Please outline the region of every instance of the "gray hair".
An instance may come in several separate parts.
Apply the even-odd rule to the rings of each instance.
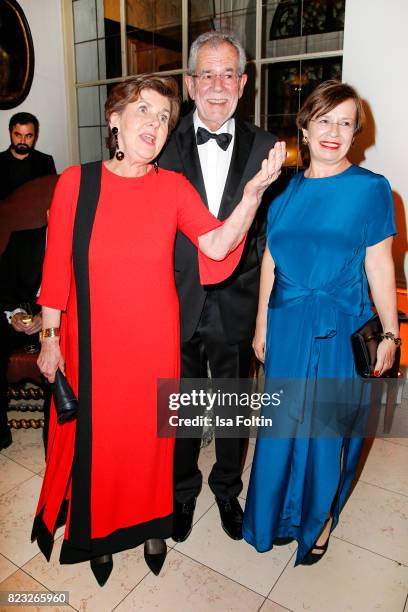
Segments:
[[[197,39],[191,44],[188,62],[188,72],[190,75],[195,73],[196,68],[198,52],[203,45],[208,44],[215,48],[225,43],[232,45],[235,49],[237,51],[239,63],[239,71],[242,75],[245,71],[246,61],[246,53],[241,43],[238,39],[232,32],[222,31],[216,31],[212,30],[204,33],[197,37]]]

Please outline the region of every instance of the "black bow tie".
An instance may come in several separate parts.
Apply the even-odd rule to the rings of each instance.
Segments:
[[[198,127],[196,136],[197,146],[206,143],[209,139],[214,138],[220,148],[226,151],[232,139],[232,135],[228,133],[222,133],[218,134],[210,132],[202,127]]]

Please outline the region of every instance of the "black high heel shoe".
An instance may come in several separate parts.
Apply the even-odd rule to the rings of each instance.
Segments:
[[[315,542],[308,553],[300,564],[304,565],[312,565],[318,562],[323,558],[327,551],[331,533],[330,529],[327,539],[323,545],[319,545]],[[330,516],[326,520],[320,533],[316,541],[318,540],[321,534],[324,530],[328,522],[332,523],[334,517]]]
[[[159,574],[165,560],[167,553],[167,547],[166,543],[163,539],[153,538],[145,541],[144,546],[144,556],[146,563],[150,569],[155,575]]]
[[[309,553],[306,555],[301,564],[304,565],[312,565],[316,563],[321,560],[327,551],[329,540],[329,536],[327,540],[323,545],[314,544],[311,549]]]
[[[111,554],[106,554],[92,559],[91,558],[90,563],[91,569],[99,585],[102,586],[106,583],[110,575],[113,568],[113,560]]]

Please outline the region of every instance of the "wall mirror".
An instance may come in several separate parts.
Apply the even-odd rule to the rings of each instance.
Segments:
[[[34,71],[34,49],[30,29],[23,10],[16,0],[0,0],[0,109],[9,109],[19,106],[27,96],[30,90]]]

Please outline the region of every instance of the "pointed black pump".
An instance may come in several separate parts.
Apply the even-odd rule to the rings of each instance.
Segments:
[[[146,563],[150,569],[155,575],[159,574],[165,560],[167,553],[167,547],[166,542],[162,539],[147,539],[144,544],[144,556]]]
[[[113,568],[113,560],[111,554],[106,554],[92,559],[91,558],[90,563],[91,569],[99,585],[102,586],[106,583],[110,575]]]

